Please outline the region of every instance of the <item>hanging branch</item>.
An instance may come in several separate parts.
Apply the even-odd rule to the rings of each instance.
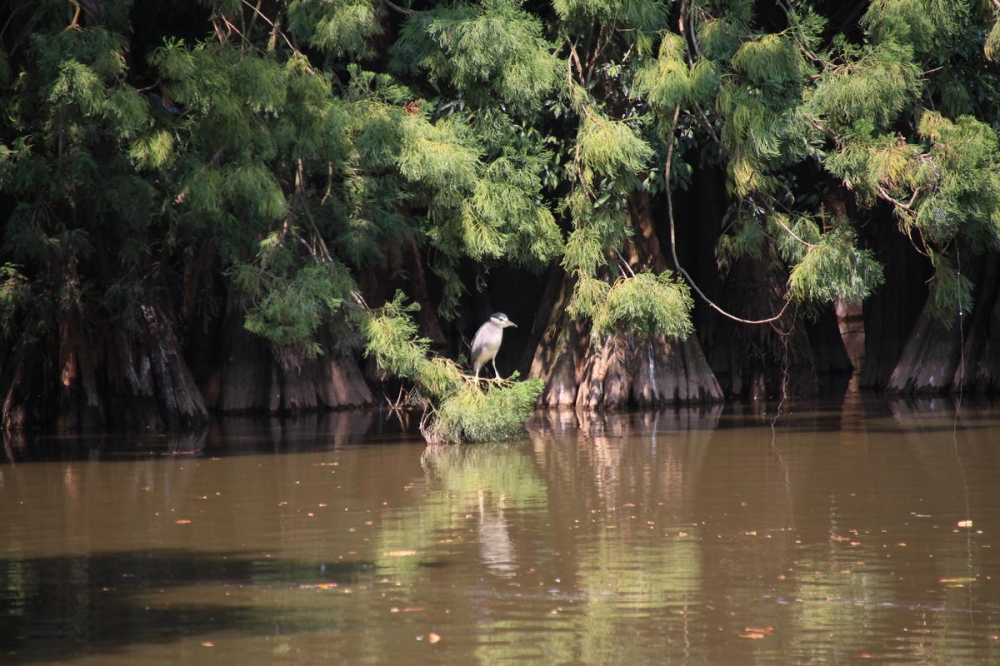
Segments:
[[[320,253],[321,259],[327,263],[333,263],[333,257],[323,238],[309,207],[305,190],[305,182],[304,163],[301,157],[298,159],[296,176],[295,180],[296,198],[302,205],[303,211],[313,230],[315,244],[319,249],[314,246],[306,244],[314,258]]]
[[[757,320],[750,320],[739,317],[728,312],[715,303],[699,288],[690,275],[681,265],[677,256],[676,249],[675,223],[673,209],[672,195],[670,184],[674,146],[673,136],[677,126],[680,109],[680,105],[675,105],[670,134],[670,139],[664,171],[664,178],[667,200],[671,254],[676,268],[701,298],[712,308],[727,318],[740,323],[755,325],[768,324],[781,318],[792,301],[787,296],[784,306],[777,314],[769,318]]]
[[[220,148],[207,163],[202,166],[199,170],[200,173],[208,170],[213,167],[218,165],[226,149]],[[187,185],[181,192],[177,194],[174,200],[174,205],[179,205],[184,203],[190,193],[190,185]]]
[[[816,244],[810,243],[799,236],[779,218],[775,217],[775,221],[795,240],[801,244],[809,248],[816,247]]]
[[[394,3],[389,0],[383,0],[383,4],[390,9],[406,16],[409,16],[413,14],[413,11],[402,7]]]
[[[272,42],[275,34],[280,35],[287,45],[295,54],[300,55],[300,51],[295,47],[284,32],[280,30],[280,18],[274,21],[270,20],[267,16],[262,13],[258,6],[251,5],[247,0],[242,0],[242,3],[248,7],[265,22],[272,27]],[[273,51],[273,42],[269,47],[269,51]],[[310,67],[308,73],[313,73]]]

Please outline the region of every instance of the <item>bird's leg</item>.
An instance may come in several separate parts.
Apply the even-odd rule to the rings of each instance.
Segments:
[[[69,2],[75,9],[74,15],[70,24],[62,31],[65,32],[75,30],[80,31],[79,20],[81,12],[81,6],[77,0],[69,0]]]

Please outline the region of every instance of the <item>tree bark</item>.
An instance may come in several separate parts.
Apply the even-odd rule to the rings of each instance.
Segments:
[[[987,257],[973,257],[963,262],[962,271],[976,286],[973,312],[960,312],[957,304],[944,321],[930,313],[930,301],[926,302],[907,340],[899,360],[886,386],[887,393],[945,393],[964,385],[973,385],[978,375],[984,382],[995,370],[990,369],[983,354],[987,341],[996,334],[991,325],[996,304],[997,287],[996,282],[997,268],[993,254]]]
[[[962,353],[953,381],[954,386],[980,393],[990,393],[1000,387],[1000,255],[996,252],[991,252],[985,259],[984,275],[978,281],[978,291],[977,303],[970,317],[963,313],[962,318],[971,320],[966,324],[969,330],[965,338]]]
[[[699,298],[693,316],[699,339],[710,367],[726,395],[750,398],[814,396],[826,389],[834,390],[846,385],[853,369],[831,307],[825,307],[813,321],[799,308],[787,307],[784,289],[788,277],[783,268],[771,268],[771,257],[747,258],[737,260],[728,273],[722,276],[714,257],[721,222],[725,217],[728,198],[725,175],[718,169],[707,168],[695,171],[689,190],[675,192],[677,258],[708,299],[722,309],[742,319],[756,321],[770,319],[785,309],[783,317],[767,324],[747,324],[723,315]]]
[[[538,312],[549,313],[534,351],[529,371],[531,377],[542,377],[545,381],[545,388],[539,399],[539,406],[562,407],[575,405],[579,376],[578,365],[585,351],[585,343],[589,328],[571,318],[566,311],[575,285],[575,278],[566,274],[559,265],[552,265]]]
[[[2,426],[6,429],[20,429],[42,425],[52,425],[62,431],[101,427],[137,427],[145,429],[179,428],[203,424],[207,419],[207,410],[199,390],[184,360],[173,320],[161,303],[154,299],[134,306],[139,317],[127,326],[122,325],[110,330],[104,315],[92,312],[82,300],[65,303],[58,311],[58,320],[43,342],[26,344],[15,353],[6,352],[2,384],[3,398]]]
[[[957,317],[952,322],[944,323],[934,318],[926,308],[920,315],[904,348],[901,357],[886,386],[886,391],[892,393],[939,393],[949,391],[958,365],[958,359],[962,343]]]
[[[860,377],[860,387],[867,389],[882,389],[887,387],[903,354],[907,342],[927,299],[926,281],[931,277],[929,262],[915,251],[910,239],[900,234],[889,213],[885,213],[871,223],[863,226],[864,233],[862,239],[885,268],[885,282],[862,305],[865,334],[865,360]]]
[[[333,350],[332,340],[326,340],[327,353],[311,359],[275,354],[264,340],[245,330],[240,308],[232,301],[227,308],[223,331],[221,362],[216,374],[219,378],[216,402],[209,405],[220,414],[273,413],[296,413],[305,411],[362,407],[374,404],[374,400],[356,359]]]
[[[541,406],[575,406],[579,409],[619,409],[627,407],[646,407],[677,403],[722,400],[723,394],[706,361],[697,338],[693,335],[685,340],[669,340],[663,335],[641,336],[625,333],[615,333],[598,340],[592,338],[590,325],[572,321],[564,310],[573,290],[574,278],[560,271],[551,273],[550,280],[559,280],[559,288],[550,283],[542,310],[549,312],[548,322],[532,362],[531,375],[543,377],[547,387],[538,401]],[[635,232],[633,241],[626,251],[626,259],[632,271],[650,270],[658,274],[666,268],[652,214],[648,192],[637,192],[630,201],[630,215]]]
[[[205,424],[208,414],[202,395],[184,359],[180,342],[176,334],[176,324],[159,303],[154,301],[137,306],[143,318],[140,327],[135,331],[119,327],[112,336],[113,348],[108,354],[108,369],[111,398],[122,413],[124,425],[153,429],[174,428]],[[116,417],[111,419],[112,424],[118,421]]]

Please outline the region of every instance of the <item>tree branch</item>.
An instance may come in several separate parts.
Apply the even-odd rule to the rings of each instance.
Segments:
[[[402,7],[394,3],[389,0],[382,0],[384,5],[388,8],[403,15],[408,16],[412,15],[413,11]]]
[[[667,200],[671,254],[676,268],[694,290],[710,307],[729,319],[741,323],[754,325],[769,324],[781,318],[791,303],[790,299],[786,296],[785,304],[777,314],[769,318],[757,320],[750,320],[739,317],[728,312],[716,304],[699,288],[690,275],[681,265],[677,256],[676,247],[675,222],[673,208],[672,193],[670,185],[670,179],[672,168],[672,161],[674,150],[674,137],[679,117],[680,107],[678,104],[675,108],[672,121],[668,151],[664,168],[665,189]]]
[[[280,35],[287,45],[294,53],[298,54],[299,50],[295,47],[283,31],[280,30],[280,21],[272,21],[265,15],[261,11],[258,6],[251,5],[248,0],[241,0],[243,4],[250,8],[257,15],[269,25],[271,26],[273,31]]]
[[[219,163],[224,153],[224,149],[219,149],[207,163],[201,167],[200,172],[205,171]],[[185,202],[190,192],[190,186],[187,186],[175,197],[174,204],[179,205]]]

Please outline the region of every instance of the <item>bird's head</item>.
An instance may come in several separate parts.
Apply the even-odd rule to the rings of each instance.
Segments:
[[[506,314],[497,312],[490,316],[490,321],[494,324],[503,328],[510,327],[516,327],[516,324],[514,322],[510,321]]]

